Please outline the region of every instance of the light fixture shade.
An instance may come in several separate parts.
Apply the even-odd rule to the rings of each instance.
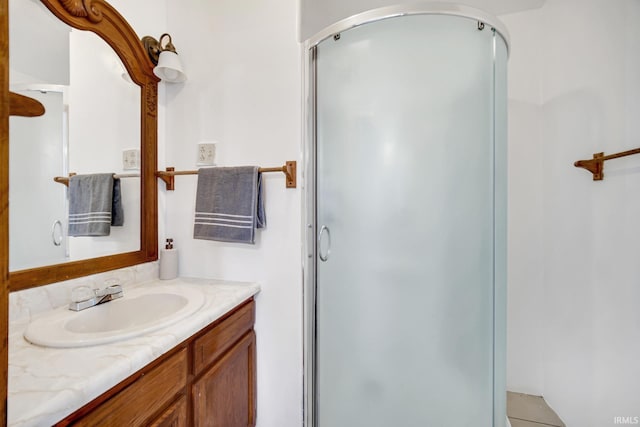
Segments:
[[[181,61],[176,53],[168,50],[164,50],[160,54],[157,65],[152,72],[164,82],[184,82],[186,79],[186,75],[183,71]]]

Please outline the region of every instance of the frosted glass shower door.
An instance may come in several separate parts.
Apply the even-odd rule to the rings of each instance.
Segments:
[[[316,415],[319,427],[405,427],[500,426],[504,421],[494,420],[494,269],[496,192],[503,198],[505,189],[496,188],[495,122],[494,47],[497,35],[489,28],[480,31],[475,20],[455,16],[419,15],[381,20],[352,29],[318,44],[315,51],[316,115],[316,226],[318,241],[316,267]],[[506,59],[505,44],[500,40],[499,53]]]
[[[16,92],[39,101],[45,108],[45,114],[38,117],[23,117],[11,116],[10,121],[10,165],[20,165],[10,168],[10,188],[9,192],[10,212],[10,258],[10,271],[60,263],[67,260],[66,227],[66,186],[53,182],[53,177],[67,175],[65,155],[67,149],[66,128],[66,115],[62,91],[26,90]]]

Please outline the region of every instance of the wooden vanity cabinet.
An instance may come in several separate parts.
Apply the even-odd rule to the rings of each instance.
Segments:
[[[193,426],[224,427],[250,427],[256,424],[256,339],[253,327],[255,320],[255,302],[251,299],[194,335],[161,357],[64,419],[56,426],[126,426],[180,427]]]

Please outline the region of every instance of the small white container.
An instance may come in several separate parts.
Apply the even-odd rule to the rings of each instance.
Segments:
[[[173,239],[167,239],[167,244],[166,242],[165,249],[160,250],[159,271],[159,278],[162,280],[168,280],[175,279],[178,275],[178,250],[173,248]]]
[[[178,251],[175,249],[162,249],[160,253],[160,257],[159,278],[163,280],[169,280],[178,277]]]

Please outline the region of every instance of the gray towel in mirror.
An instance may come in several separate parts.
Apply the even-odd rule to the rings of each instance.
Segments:
[[[226,167],[204,168],[199,169],[196,197],[196,207],[194,229],[194,238],[198,239],[255,244],[255,228],[266,228],[266,217],[263,203],[261,177],[257,166],[243,166],[241,167]]]
[[[124,216],[121,201],[120,182],[114,178],[112,173],[103,174],[75,175],[69,178],[69,215],[68,236],[109,236],[111,225],[122,225],[124,221]]]
[[[124,226],[124,211],[122,206],[121,183],[120,178],[114,178],[113,181],[112,211],[111,226]]]

